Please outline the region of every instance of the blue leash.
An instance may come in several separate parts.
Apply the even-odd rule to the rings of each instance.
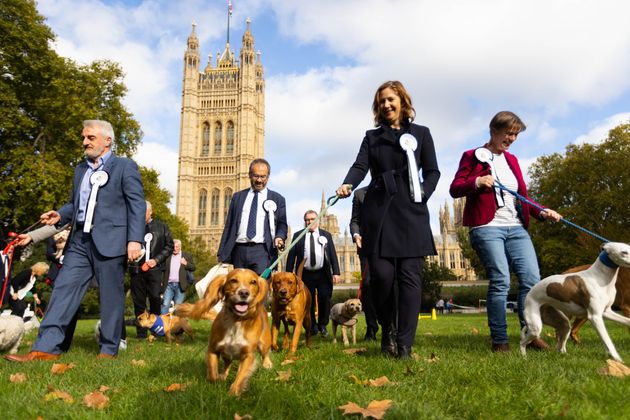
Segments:
[[[495,180],[495,186],[503,190],[508,192],[516,197],[520,200],[542,211],[546,210],[545,208],[533,202],[527,198],[515,191],[511,190],[505,186],[497,180]],[[595,233],[572,222],[564,218],[562,218],[559,220],[569,225],[606,243],[611,241]]]

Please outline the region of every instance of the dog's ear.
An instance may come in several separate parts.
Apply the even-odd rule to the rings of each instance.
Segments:
[[[304,286],[303,282],[299,276],[295,275],[294,274],[294,278],[296,283],[296,295],[300,294],[301,293]]]
[[[297,275],[301,280],[302,276],[304,267],[306,260],[307,259],[302,259],[298,267],[297,271]]]
[[[223,291],[228,276],[224,274],[218,276],[211,282],[206,291],[203,299],[210,302],[209,306],[211,307],[215,305],[225,297],[224,290]]]
[[[264,302],[265,299],[268,293],[269,287],[267,280],[259,276],[258,276],[257,280],[258,286],[258,292],[253,302],[254,307],[263,302]]]

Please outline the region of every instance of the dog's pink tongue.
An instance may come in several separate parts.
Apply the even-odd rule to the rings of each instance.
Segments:
[[[235,307],[236,310],[241,313],[244,312],[246,312],[248,308],[248,305],[246,304],[236,304]]]

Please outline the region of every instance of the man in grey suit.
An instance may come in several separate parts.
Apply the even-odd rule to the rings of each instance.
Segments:
[[[115,156],[111,151],[114,135],[111,123],[99,120],[85,120],[82,134],[86,160],[78,165],[75,170],[70,200],[57,211],[52,210],[42,214],[41,221],[48,225],[73,224],[64,256],[64,265],[57,278],[45,317],[42,321],[37,338],[29,354],[23,355],[6,355],[5,359],[16,362],[28,362],[36,360],[53,360],[59,358],[62,351],[60,346],[64,339],[66,329],[75,314],[88,287],[91,278],[95,276],[99,286],[99,299],[101,307],[101,331],[98,358],[113,358],[117,355],[123,322],[124,306],[124,293],[123,284],[125,260],[137,260],[141,255],[141,243],[144,237],[145,205],[143,187],[137,165],[131,160]]]

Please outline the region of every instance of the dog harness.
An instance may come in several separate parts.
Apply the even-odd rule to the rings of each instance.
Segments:
[[[151,326],[150,331],[158,336],[164,336],[164,326],[163,321],[161,316],[157,316],[156,319],[155,323]]]

